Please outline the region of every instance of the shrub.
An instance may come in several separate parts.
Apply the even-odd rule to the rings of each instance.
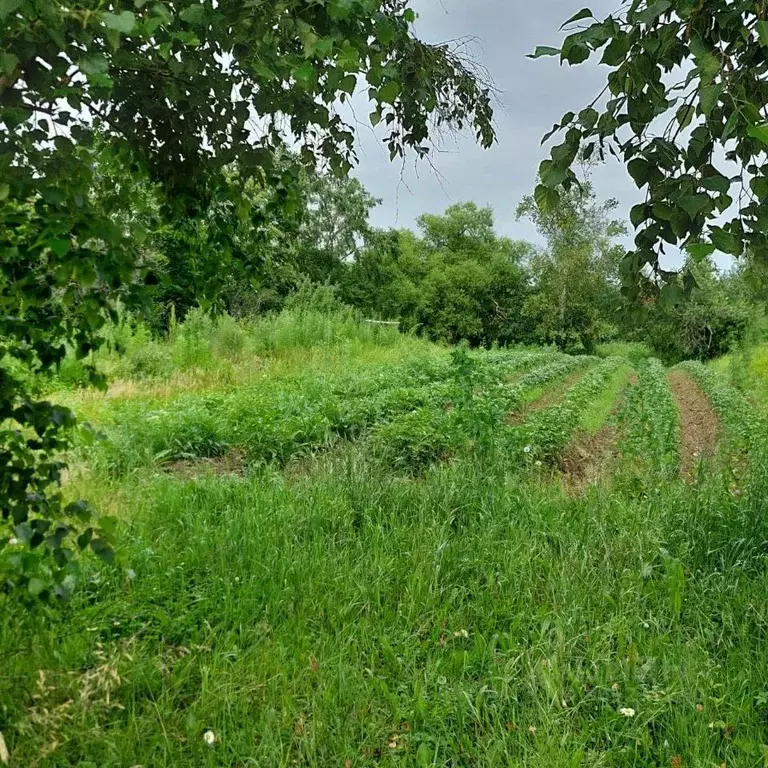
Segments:
[[[166,347],[156,342],[148,342],[143,345],[135,347],[126,357],[127,370],[130,378],[140,379],[165,378],[171,374],[173,367],[173,361]]]

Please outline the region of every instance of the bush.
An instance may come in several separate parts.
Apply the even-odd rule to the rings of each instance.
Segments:
[[[126,359],[129,377],[136,379],[165,378],[171,375],[173,367],[173,362],[166,347],[156,342],[149,342],[132,350]]]
[[[640,342],[627,342],[617,341],[597,345],[595,353],[599,358],[622,357],[635,364],[652,357],[653,353],[651,349],[647,344]]]

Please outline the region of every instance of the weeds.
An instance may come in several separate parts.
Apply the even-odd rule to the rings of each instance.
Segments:
[[[66,493],[89,498],[121,520],[119,563],[112,567],[89,561],[70,605],[37,617],[0,598],[0,725],[14,766],[328,766],[460,766],[760,765],[763,758],[768,660],[764,651],[768,468],[749,403],[716,374],[699,365],[685,366],[702,384],[735,440],[749,446],[750,474],[735,490],[727,473],[710,472],[688,487],[678,477],[677,412],[660,362],[642,359],[629,387],[627,358],[571,358],[550,350],[442,351],[403,336],[392,346],[347,338],[312,348],[293,346],[257,353],[253,333],[241,323],[224,327],[203,319],[157,347],[171,363],[171,375],[121,383],[109,396],[71,392],[72,403],[87,409],[107,438],[95,447],[83,446]],[[547,478],[575,430],[595,430],[606,421],[622,389],[615,482],[575,497]],[[175,475],[157,470],[173,458],[231,455],[246,451],[249,472]],[[581,375],[554,405],[510,418],[534,393],[554,389],[575,371]],[[343,440],[344,447],[289,475],[280,466],[289,458],[330,448]],[[232,365],[224,379],[209,360],[222,356]]]

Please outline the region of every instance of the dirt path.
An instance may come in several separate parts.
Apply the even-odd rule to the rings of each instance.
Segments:
[[[711,404],[696,382],[685,371],[675,370],[668,375],[669,384],[681,414],[681,442],[680,446],[681,472],[684,478],[688,480],[692,479],[695,467],[700,459],[714,455],[717,447],[719,428],[719,419]]]
[[[614,424],[608,422],[596,434],[590,435],[583,432],[577,434],[570,443],[563,458],[561,467],[565,485],[570,492],[578,493],[597,481],[607,473],[615,457],[616,447],[618,440],[618,430]]]
[[[582,431],[574,435],[564,454],[561,465],[564,485],[569,493],[576,494],[584,491],[586,487],[597,482],[610,472],[615,461],[621,458],[618,454],[618,446],[621,435],[617,419],[628,388],[637,384],[638,378],[635,370],[630,370],[626,384],[618,394],[611,408],[609,419],[596,433],[591,435]]]

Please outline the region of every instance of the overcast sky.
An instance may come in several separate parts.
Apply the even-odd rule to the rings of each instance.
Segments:
[[[488,69],[500,93],[496,116],[498,143],[490,150],[481,150],[469,136],[449,141],[433,159],[438,174],[422,161],[415,169],[412,157],[404,167],[397,161],[390,163],[387,150],[372,130],[359,126],[360,167],[355,172],[371,193],[383,201],[372,217],[374,225],[381,227],[411,227],[422,212],[439,213],[453,203],[468,201],[493,207],[499,234],[536,241],[540,240],[528,222],[516,220],[515,210],[522,197],[533,191],[538,165],[548,154],[548,146],[540,147],[541,138],[568,110],[578,111],[589,104],[604,86],[608,69],[589,62],[576,67],[560,66],[557,58],[526,59],[537,45],[559,45],[564,34],[558,31],[562,23],[585,5],[585,0],[542,0],[530,3],[519,0],[415,0],[414,6],[418,11],[417,35],[430,42],[440,42],[468,36],[475,38],[474,58]],[[616,197],[620,202],[619,217],[628,219],[629,208],[641,198],[624,167],[613,159],[596,170],[593,180],[600,198]],[[618,8],[620,0],[593,0],[590,7],[600,19]],[[369,110],[363,97],[357,117],[362,123]]]

